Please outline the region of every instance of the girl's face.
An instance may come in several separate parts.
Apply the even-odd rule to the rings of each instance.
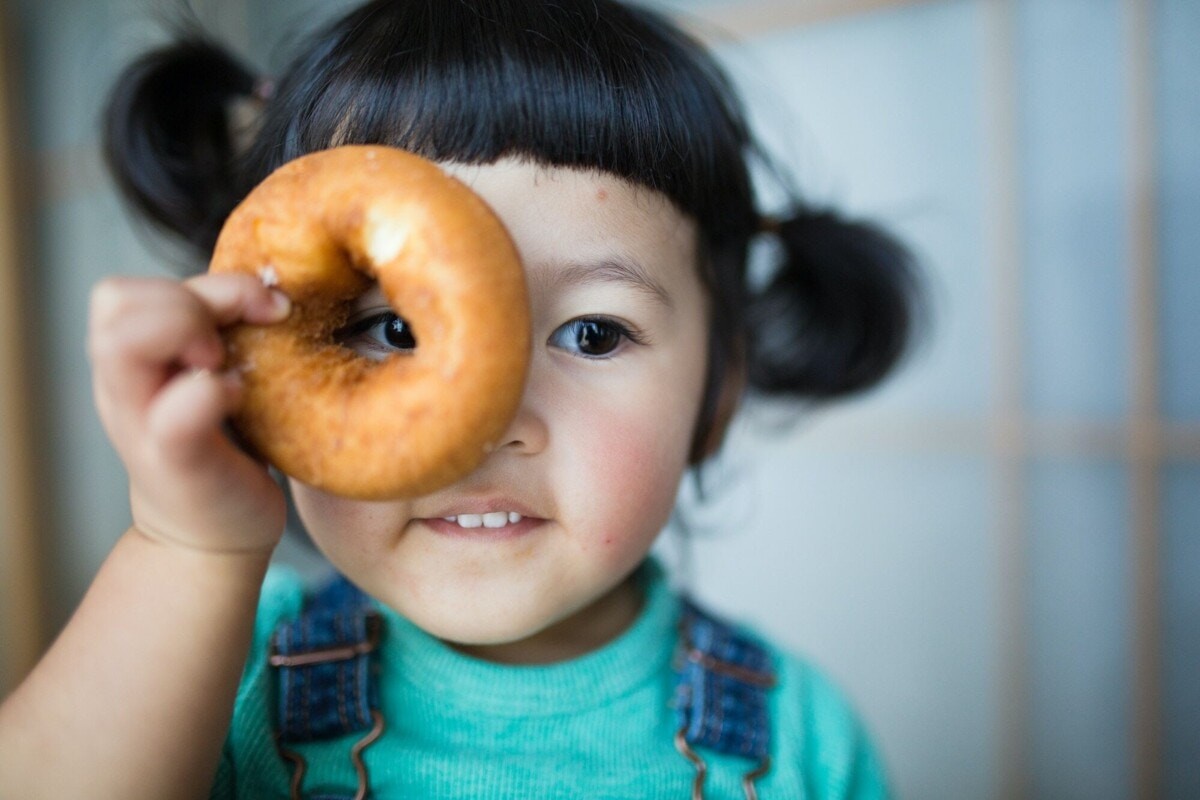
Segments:
[[[484,166],[444,166],[483,197],[506,224],[521,254],[530,292],[534,345],[522,405],[499,446],[473,474],[433,494],[411,500],[372,502],[344,499],[292,481],[295,503],[314,541],[338,569],[369,593],[433,635],[482,657],[511,662],[550,661],[585,653],[621,632],[637,612],[639,598],[625,579],[643,559],[671,513],[699,409],[706,369],[707,302],[696,272],[696,227],[662,196],[606,174],[507,160]],[[402,339],[383,322],[349,343],[368,355],[381,355]],[[356,314],[387,306],[378,291],[360,298]],[[479,342],[479,357],[486,358],[488,342]]]

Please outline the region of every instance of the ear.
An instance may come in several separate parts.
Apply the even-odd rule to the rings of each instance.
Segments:
[[[719,451],[730,423],[738,409],[747,383],[747,371],[744,357],[739,353],[730,364],[718,390],[712,421],[707,431],[697,431],[690,460],[692,466],[698,465]]]

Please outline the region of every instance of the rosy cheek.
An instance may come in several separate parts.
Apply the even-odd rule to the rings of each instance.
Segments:
[[[686,457],[680,450],[678,436],[661,424],[663,420],[645,420],[643,415],[606,416],[603,425],[580,426],[580,470],[576,479],[582,483],[575,488],[589,512],[590,546],[601,546],[609,550],[608,557],[616,560],[639,559],[643,553],[633,551],[648,548],[670,516]]]

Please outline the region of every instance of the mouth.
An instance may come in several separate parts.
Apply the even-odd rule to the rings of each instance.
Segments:
[[[515,513],[493,512],[486,515],[476,515],[466,514],[440,518],[431,518],[416,520],[439,535],[463,539],[486,540],[507,539],[520,537],[533,531],[547,521],[536,517],[525,517]],[[492,517],[484,522],[481,516]],[[497,514],[504,513],[503,521]]]
[[[514,511],[495,511],[479,514],[462,514],[444,517],[444,521],[454,523],[464,529],[474,529],[482,527],[489,529],[500,529],[510,525],[515,525],[525,518],[522,514]]]

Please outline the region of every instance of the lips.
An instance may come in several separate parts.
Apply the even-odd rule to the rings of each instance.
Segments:
[[[505,522],[503,526],[491,527],[481,525],[474,527],[462,526],[460,518],[453,521],[443,518],[435,518],[418,520],[424,525],[436,533],[444,536],[464,539],[483,540],[512,539],[528,534],[548,521],[532,517],[521,517],[515,522]]]
[[[487,498],[463,499],[448,505],[436,515],[420,520],[437,532],[448,535],[482,537],[504,537],[516,535],[530,531],[546,520],[531,513],[527,506],[506,498],[491,497]]]

